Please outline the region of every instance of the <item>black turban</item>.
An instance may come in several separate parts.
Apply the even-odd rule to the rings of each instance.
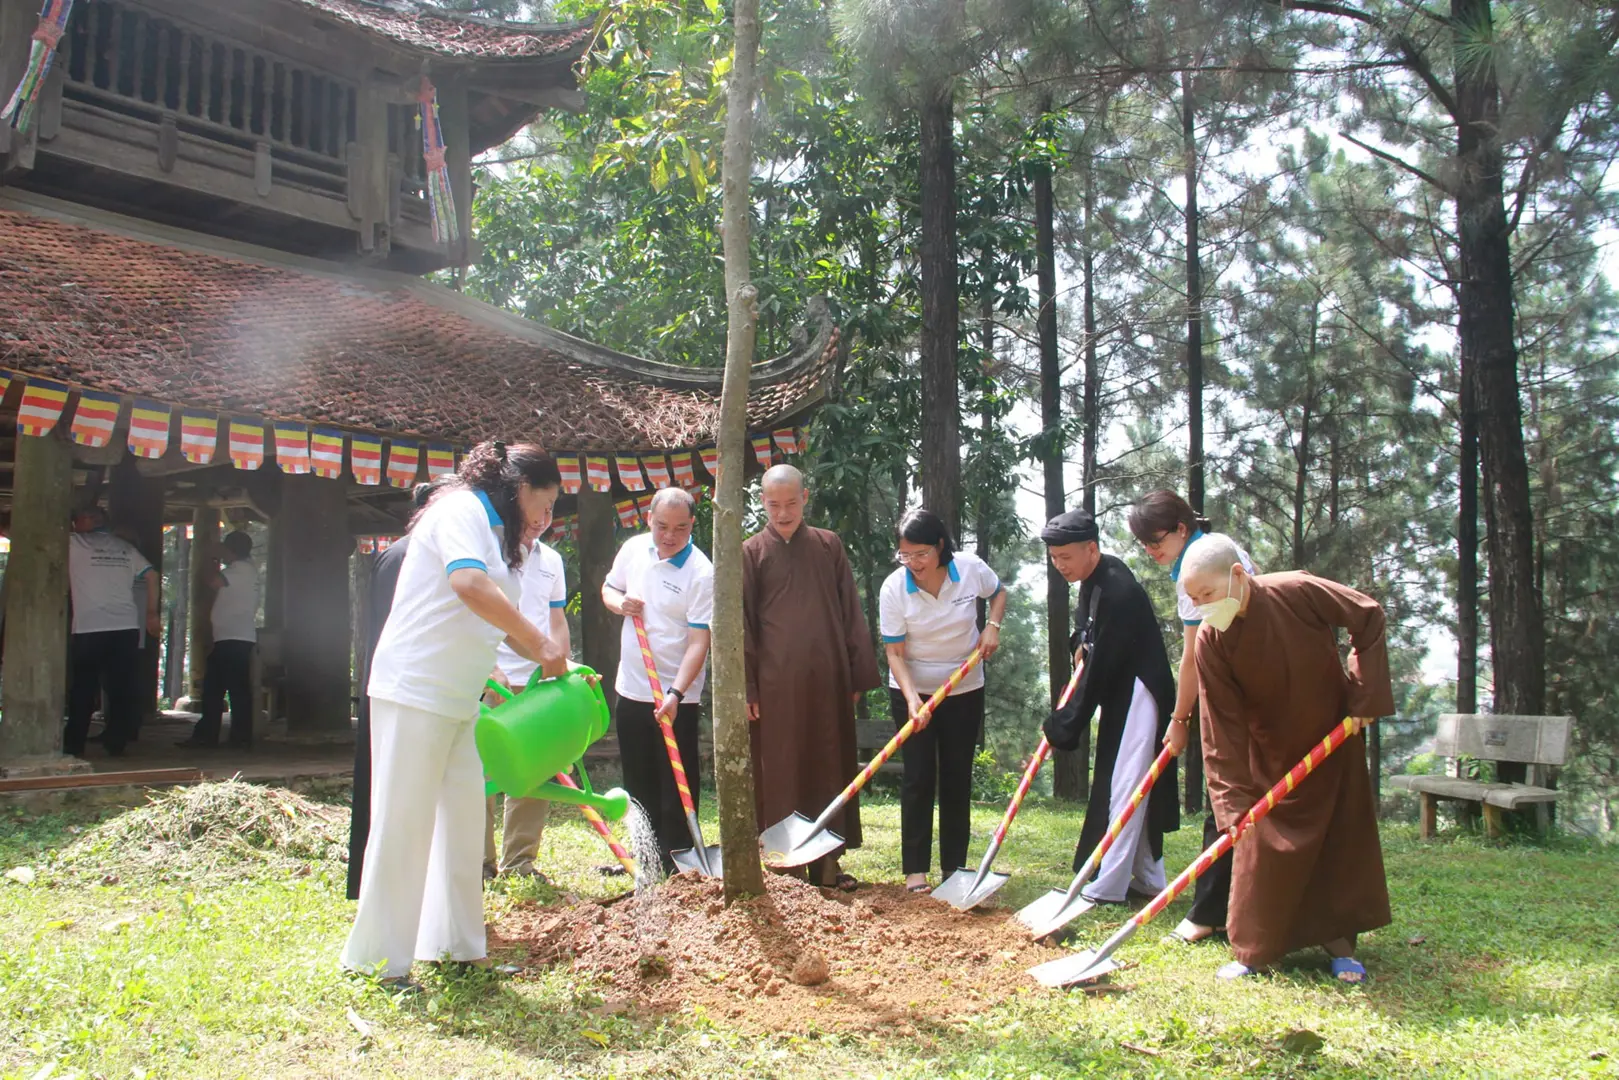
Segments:
[[[1058,546],[1091,541],[1099,541],[1099,531],[1093,516],[1083,509],[1066,512],[1051,519],[1041,531],[1041,539],[1048,546]]]

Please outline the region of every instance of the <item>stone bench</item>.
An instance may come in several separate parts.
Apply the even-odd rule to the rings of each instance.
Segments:
[[[1485,782],[1449,775],[1408,775],[1391,777],[1392,786],[1417,793],[1421,798],[1420,834],[1423,839],[1432,838],[1436,829],[1438,800],[1449,800],[1480,805],[1489,837],[1501,835],[1504,811],[1535,810],[1538,830],[1544,835],[1549,829],[1549,807],[1563,795],[1552,787],[1555,770],[1566,762],[1572,719],[1567,717],[1516,716],[1480,714],[1446,714],[1441,716],[1435,739],[1435,753],[1448,759],[1448,764],[1464,756],[1490,761],[1528,764],[1530,784]]]

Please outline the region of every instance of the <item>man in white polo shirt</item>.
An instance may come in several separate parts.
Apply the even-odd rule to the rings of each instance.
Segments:
[[[615,614],[624,616],[616,690],[619,697],[615,717],[625,788],[647,811],[657,837],[665,872],[674,870],[670,852],[693,846],[656,714],[671,717],[694,803],[699,797],[698,702],[704,683],[713,605],[713,566],[692,540],[696,506],[690,494],[677,488],[664,488],[654,495],[650,511],[651,533],[634,536],[622,546],[602,586],[603,603]],[[632,617],[642,617],[665,699],[654,701]]]
[[[69,576],[73,612],[69,714],[63,742],[64,754],[83,757],[92,714],[105,689],[107,710],[103,742],[109,756],[122,756],[139,718],[139,665],[142,618],[135,601],[134,591],[154,568],[132,545],[108,531],[105,513],[94,505],[74,514],[69,552]],[[154,637],[162,630],[158,615],[160,587],[145,588],[144,627]]]
[[[504,796],[503,834],[498,859],[494,838],[495,795],[487,798],[484,873],[486,880],[498,875],[539,876],[534,863],[548,815],[548,800]],[[571,650],[570,633],[566,617],[567,592],[564,562],[560,554],[536,539],[520,569],[520,611],[567,654]],[[496,652],[499,676],[515,691],[523,690],[538,665],[519,655],[503,641]]]
[[[235,530],[222,540],[223,566],[208,575],[210,587],[216,590],[210,616],[213,640],[204,671],[202,714],[190,737],[177,745],[207,749],[218,745],[226,699],[228,694],[231,720],[229,742],[234,749],[250,749],[252,744],[253,712],[251,670],[256,641],[256,626],[260,595],[259,575],[252,559],[252,538],[245,530]]]

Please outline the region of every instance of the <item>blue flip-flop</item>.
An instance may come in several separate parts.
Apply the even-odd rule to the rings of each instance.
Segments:
[[[1225,981],[1230,981],[1245,978],[1257,974],[1254,970],[1238,961],[1231,961],[1219,968],[1216,973],[1216,978]]]
[[[1331,960],[1330,968],[1334,979],[1340,982],[1351,985],[1359,985],[1365,982],[1367,978],[1366,968],[1359,961],[1352,957],[1338,957]]]

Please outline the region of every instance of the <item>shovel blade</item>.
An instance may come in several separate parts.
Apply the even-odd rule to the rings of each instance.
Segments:
[[[1028,971],[1041,985],[1052,988],[1061,988],[1094,981],[1116,970],[1119,966],[1109,957],[1098,959],[1095,949],[1083,952],[1035,966]]]
[[[974,889],[974,883],[978,876],[976,870],[960,869],[931,891],[931,896],[948,904],[960,911],[967,911],[989,899],[1009,880],[1010,874],[994,872],[987,873]]]
[[[814,831],[814,822],[803,814],[795,813],[762,832],[760,839],[764,864],[778,868],[786,868],[802,866],[833,853],[845,844],[842,837],[828,829]]]
[[[722,877],[721,849],[718,845],[708,846],[701,852],[694,848],[672,851],[671,857],[675,864],[678,872],[695,871],[703,876]]]
[[[1038,939],[1053,934],[1074,919],[1094,908],[1095,904],[1077,892],[1070,902],[1067,889],[1055,888],[1017,912],[1016,918]]]

